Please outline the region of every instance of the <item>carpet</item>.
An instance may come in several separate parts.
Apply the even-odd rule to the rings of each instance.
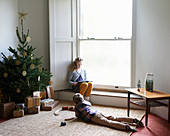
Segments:
[[[70,118],[74,116],[74,112],[70,111],[61,111],[58,116],[54,116],[54,112],[59,109],[63,106],[72,106],[73,104],[72,102],[68,101],[60,101],[58,106],[54,109],[51,111],[42,111],[38,114],[28,115],[23,116],[25,117],[15,118],[11,119],[2,123],[0,123],[0,135],[5,136],[11,136],[9,135],[16,136],[46,136],[127,136],[131,135],[131,132],[122,131],[107,127],[98,125],[91,123],[87,123],[82,121],[78,119],[72,120],[66,122],[66,126],[60,126],[61,122],[66,118]],[[126,116],[127,114],[127,109],[123,108],[100,106],[94,105],[93,108],[99,111],[101,111],[107,114],[111,114],[117,116]],[[135,110],[131,109],[130,112],[130,116],[133,117],[140,119],[142,118],[144,114],[144,110]]]

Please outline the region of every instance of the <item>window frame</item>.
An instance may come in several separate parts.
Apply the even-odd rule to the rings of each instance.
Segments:
[[[77,55],[80,56],[81,56],[80,51],[80,41],[83,40],[107,40],[115,41],[130,40],[131,42],[131,54],[130,58],[131,62],[130,71],[130,79],[131,85],[130,87],[136,87],[135,80],[135,74],[136,70],[135,63],[135,52],[136,36],[135,38],[136,30],[136,20],[135,22],[136,15],[135,10],[136,12],[136,4],[135,0],[132,0],[132,34],[131,38],[121,39],[102,39],[96,38],[98,39],[88,38],[82,38],[81,33],[81,28],[82,30],[81,23],[81,11],[80,7],[81,3],[81,0],[77,0],[77,31]],[[104,85],[100,84],[94,84],[94,89],[92,90],[99,90],[101,89],[103,91],[120,92],[124,92],[125,88],[129,88],[129,87],[121,86]]]

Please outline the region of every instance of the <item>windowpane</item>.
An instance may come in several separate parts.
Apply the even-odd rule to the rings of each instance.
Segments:
[[[114,39],[115,37],[124,38],[131,38],[132,24],[132,0],[81,0],[80,10],[81,20],[80,27],[81,25],[81,32],[80,36],[84,39],[88,37],[92,38],[105,39],[103,38],[110,39]]]
[[[81,40],[80,43],[80,53],[82,58],[84,59],[83,64],[84,67],[87,71],[88,76],[87,74],[89,80],[94,80],[92,81],[96,84],[110,85],[117,86],[123,86],[130,87],[130,83],[131,67],[131,57],[130,59],[131,53],[131,40],[118,41],[96,40]]]

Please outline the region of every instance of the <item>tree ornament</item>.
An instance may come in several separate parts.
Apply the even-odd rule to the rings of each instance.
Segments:
[[[41,73],[42,70],[42,67],[38,67],[38,69]]]
[[[16,65],[20,65],[21,64],[20,60],[16,60],[15,63]]]
[[[12,59],[13,57],[12,56],[8,56],[8,60]]]
[[[53,83],[51,79],[48,83],[50,85],[54,84]]]
[[[27,42],[30,42],[31,40],[32,39],[28,36],[26,39]]]
[[[34,63],[33,65],[32,63],[30,66],[30,70],[31,68],[33,70],[35,67]]]
[[[26,70],[25,72],[24,70],[22,73],[23,76],[26,76],[27,74]]]
[[[17,93],[20,93],[20,89],[18,87],[16,90]]]
[[[31,60],[33,60],[33,54],[31,54]]]
[[[5,79],[8,75],[9,74],[5,72],[3,75],[3,76]]]
[[[38,76],[38,81],[40,81],[40,76]]]
[[[28,87],[30,84],[28,79],[28,81]]]
[[[24,57],[27,56],[27,52],[24,51],[22,54]]]
[[[25,13],[23,9],[21,12],[18,12],[20,20],[21,19],[25,19],[26,15],[28,15],[28,13]]]

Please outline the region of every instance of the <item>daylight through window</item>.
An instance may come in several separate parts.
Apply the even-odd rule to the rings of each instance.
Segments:
[[[79,37],[80,55],[84,60],[84,67],[87,71],[89,80],[93,80],[94,84],[107,85],[119,86],[123,86],[130,87],[131,83],[131,48],[132,26],[132,0],[80,0],[80,4],[79,33]]]

